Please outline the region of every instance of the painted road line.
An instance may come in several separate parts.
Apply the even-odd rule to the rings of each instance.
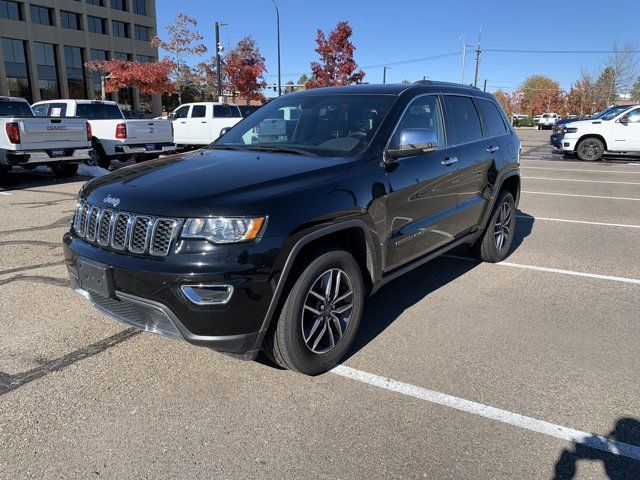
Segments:
[[[615,227],[630,228],[636,228],[640,229],[640,225],[621,224],[587,221],[574,220],[553,218],[545,217],[532,216],[528,215],[516,215],[517,218],[526,219],[531,219],[547,221],[561,222],[566,223],[581,224],[603,226]]]
[[[621,200],[632,201],[640,201],[640,198],[615,197],[609,196],[602,196],[588,195],[576,194],[558,193],[548,192],[526,191],[522,191],[522,193],[544,195],[560,196],[575,197],[590,198],[603,199]]]
[[[540,177],[534,177],[525,175],[521,178],[530,179],[540,180],[555,181],[580,182],[587,183],[597,183],[612,184],[635,185],[640,185],[640,182],[633,182],[615,181],[595,180],[573,179],[556,178]]]
[[[343,365],[339,365],[331,370],[332,373],[354,380],[397,393],[486,418],[541,434],[587,446],[619,456],[640,460],[640,447],[597,435],[515,413],[498,408],[405,383]]]
[[[11,193],[3,191],[0,190],[0,195],[8,196],[12,194]]]
[[[603,174],[603,173],[620,174],[640,174],[640,171],[628,171],[628,172],[616,170],[617,171],[609,171],[605,169],[581,169],[561,168],[543,167],[525,166],[521,166],[521,168],[528,169],[534,169],[556,171],[579,172],[585,172]]]
[[[552,273],[588,278],[640,285],[640,279],[596,274],[584,272],[575,271],[530,265],[502,261],[494,264],[501,266],[515,268]],[[475,258],[446,254],[441,257],[476,263],[479,263]]]

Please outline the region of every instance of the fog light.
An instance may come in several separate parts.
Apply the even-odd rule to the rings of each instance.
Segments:
[[[181,288],[186,297],[193,303],[199,305],[205,305],[226,304],[230,299],[234,290],[233,286],[227,285],[209,285],[201,284],[199,285],[183,285]]]
[[[568,142],[564,142],[564,147],[569,147],[570,145],[570,143]]]

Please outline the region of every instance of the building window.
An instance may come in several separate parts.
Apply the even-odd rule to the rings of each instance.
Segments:
[[[135,25],[135,38],[138,40],[149,41],[151,36],[150,30],[152,30],[148,27],[137,25]]]
[[[123,111],[129,111],[133,109],[133,87],[126,87],[118,90],[118,104]]]
[[[31,22],[40,24],[45,25],[54,25],[53,18],[53,13],[52,9],[35,5],[31,5],[30,9],[31,15]]]
[[[114,52],[114,59],[124,61],[131,61],[131,54],[126,53],[122,52]]]
[[[47,100],[60,98],[55,46],[52,44],[38,42],[34,42],[36,63],[38,74],[40,96],[41,100]]]
[[[139,14],[142,15],[147,15],[146,5],[146,1],[144,0],[132,0],[132,9],[133,13]]]
[[[76,30],[81,30],[81,22],[80,15],[75,13],[65,11],[61,11],[60,14],[61,26],[64,28]]]
[[[78,47],[66,46],[65,44],[64,49],[64,53],[66,70],[67,82],[69,93],[69,98],[76,99],[81,99],[86,97],[86,84],[82,49]]]
[[[145,116],[150,116],[152,113],[152,96],[151,94],[139,92],[139,99],[138,110],[145,114]]]
[[[86,0],[86,3],[89,4],[99,6],[104,6],[103,1],[104,0]]]
[[[112,20],[112,35],[118,37],[120,37],[129,38],[128,25],[128,24],[114,20],[113,22]]]
[[[102,72],[98,71],[93,71],[93,91],[95,99],[101,99],[105,100],[110,99],[110,95],[106,93],[106,98],[102,98],[102,79],[101,81]],[[108,60],[108,52],[103,50],[91,49],[90,52],[90,56],[92,61],[104,61]]]
[[[7,80],[8,96],[14,96],[26,98],[31,104],[32,100],[26,57],[25,42],[21,40],[2,38],[2,48],[4,60],[4,64]]]
[[[125,11],[126,11],[126,5],[125,0],[111,0],[111,8],[116,10]]]
[[[101,34],[106,34],[106,23],[105,19],[91,16],[87,16],[88,26],[88,30],[91,32]]]
[[[21,7],[17,2],[2,0],[0,0],[0,18],[15,20],[22,20],[22,16]]]
[[[138,62],[143,63],[150,63],[154,61],[154,57],[150,56],[142,55],[137,55]]]

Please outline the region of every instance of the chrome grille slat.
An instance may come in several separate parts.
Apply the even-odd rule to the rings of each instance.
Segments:
[[[127,212],[118,212],[111,209],[106,209],[85,203],[80,203],[76,211],[73,224],[73,228],[77,236],[105,248],[121,251],[127,251],[140,255],[150,255],[158,257],[167,256],[178,234],[181,220],[173,218],[157,218],[145,215],[138,215]]]

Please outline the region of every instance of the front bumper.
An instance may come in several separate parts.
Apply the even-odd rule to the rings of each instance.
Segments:
[[[165,143],[161,144],[153,143],[148,144],[128,145],[116,146],[116,153],[120,153],[126,155],[160,154],[173,152],[177,149],[176,144],[172,143],[167,144]]]
[[[555,147],[559,149],[563,148],[562,147],[562,142],[564,134],[560,134],[556,133],[550,136],[550,144]]]
[[[559,148],[562,150],[571,152],[575,151],[579,138],[573,138],[565,136],[562,139],[561,144]]]
[[[42,150],[6,151],[0,158],[0,163],[7,165],[26,165],[46,164],[69,163],[80,163],[90,158],[90,154],[91,148],[77,149],[62,149]],[[52,156],[54,150],[60,150],[65,152],[60,156]]]
[[[73,288],[80,291],[99,311],[117,320],[140,329],[187,341],[192,344],[202,346],[248,358],[254,358],[260,347],[259,342],[264,333],[262,328],[275,287],[272,277],[277,254],[282,242],[282,238],[264,238],[253,244],[228,245],[206,254],[186,254],[174,253],[162,258],[146,257],[109,251],[87,243],[68,233],[64,237],[64,256]],[[112,299],[93,292],[82,291],[78,278],[78,258],[88,260],[108,266],[116,290]],[[181,287],[194,284],[233,285],[233,294],[226,304],[198,305],[186,296]]]

